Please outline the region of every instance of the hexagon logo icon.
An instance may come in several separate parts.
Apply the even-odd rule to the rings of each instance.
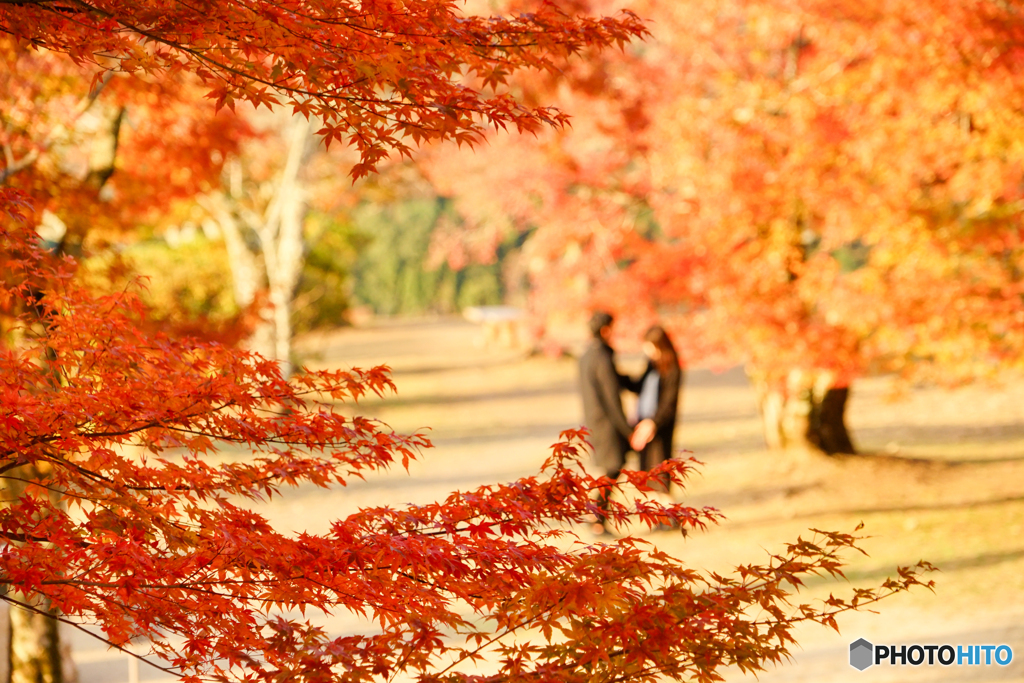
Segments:
[[[850,644],[850,652],[849,659],[850,665],[860,671],[863,671],[873,665],[873,653],[874,649],[873,645],[864,638],[861,638]]]

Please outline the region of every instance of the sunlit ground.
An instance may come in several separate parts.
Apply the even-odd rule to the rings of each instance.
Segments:
[[[720,527],[686,538],[671,532],[646,533],[645,537],[694,566],[723,571],[738,563],[761,560],[812,527],[849,532],[863,520],[868,557],[850,557],[850,585],[875,586],[898,566],[927,559],[940,567],[935,594],[922,589],[880,603],[877,614],[854,614],[840,620],[840,635],[815,625],[800,629],[791,664],[761,674],[760,681],[998,681],[1024,679],[1024,382],[1014,380],[999,388],[976,386],[957,390],[917,389],[893,403],[888,379],[868,379],[855,384],[848,419],[856,444],[866,455],[840,459],[764,452],[754,398],[740,369],[718,374],[698,368],[688,372],[677,444],[706,463],[681,498],[693,504],[718,506],[728,518]],[[482,329],[460,320],[423,320],[383,323],[302,339],[299,348],[310,367],[392,366],[399,393],[385,401],[369,400],[358,409],[406,432],[428,426],[435,447],[406,473],[400,470],[337,490],[293,489],[263,510],[274,524],[286,529],[325,531],[331,520],[367,505],[415,503],[438,499],[450,491],[535,473],[560,430],[581,424],[575,360],[532,357],[501,345],[484,343]],[[848,666],[848,644],[861,636],[876,644],[1009,644],[1016,653],[1010,666],[873,667],[861,673]],[[79,637],[74,638],[81,683],[116,683],[130,679],[126,658]],[[808,587],[807,596],[822,597],[850,589],[849,583],[821,581]],[[623,356],[623,369],[640,370],[638,357]],[[164,675],[141,667],[141,680],[156,680]],[[728,681],[755,680],[730,671]]]

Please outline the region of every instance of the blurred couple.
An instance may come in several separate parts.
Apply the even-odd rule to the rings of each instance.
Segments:
[[[594,464],[613,480],[618,478],[629,450],[636,451],[640,457],[640,467],[647,472],[673,455],[672,445],[683,375],[677,352],[664,329],[656,325],[646,331],[642,347],[649,362],[644,372],[637,380],[619,373],[614,363],[614,351],[610,344],[613,316],[600,310],[591,317],[589,325],[593,338],[580,360],[580,374],[585,423],[590,433]],[[599,492],[599,515],[592,531],[599,535],[606,533],[606,517],[610,488]],[[635,420],[627,419],[622,406],[621,389],[638,394]],[[663,491],[668,491],[668,476],[659,481]]]

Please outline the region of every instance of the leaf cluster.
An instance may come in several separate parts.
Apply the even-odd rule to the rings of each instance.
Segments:
[[[478,16],[462,13],[452,0],[368,0],[257,0],[253,2],[80,1],[23,0],[0,3],[0,30],[24,43],[69,55],[74,61],[166,79],[184,71],[199,75],[216,105],[231,107],[242,101],[267,107],[287,102],[295,111],[323,122],[319,133],[327,143],[342,139],[358,148],[362,160],[351,170],[354,177],[366,175],[392,150],[408,155],[413,144],[436,139],[453,139],[461,144],[479,141],[486,125],[534,132],[543,124],[564,125],[566,117],[555,109],[520,105],[504,87],[510,73],[523,69],[554,70],[564,58],[588,46],[620,45],[646,32],[639,18],[625,11],[617,19],[569,16],[549,1],[514,16]]]

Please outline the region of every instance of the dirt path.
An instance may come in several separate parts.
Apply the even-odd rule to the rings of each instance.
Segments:
[[[927,559],[940,567],[935,595],[923,590],[882,603],[879,614],[854,614],[840,622],[841,635],[816,626],[801,630],[792,664],[762,674],[760,681],[1024,681],[1024,382],[997,390],[975,387],[956,391],[914,390],[901,402],[889,402],[887,381],[870,379],[855,385],[848,421],[861,450],[882,455],[838,459],[765,453],[753,396],[741,371],[718,374],[695,368],[688,373],[677,443],[705,463],[682,498],[693,505],[715,505],[729,518],[721,526],[686,539],[666,531],[645,536],[694,566],[724,571],[741,562],[758,561],[812,527],[849,532],[863,520],[869,557],[853,558],[848,572],[852,585],[877,585],[899,565]],[[459,489],[534,473],[563,428],[578,426],[582,418],[576,387],[576,365],[571,359],[524,358],[518,351],[483,346],[481,330],[461,320],[391,322],[303,339],[298,347],[310,367],[392,366],[399,394],[385,401],[368,401],[359,409],[405,432],[429,426],[435,448],[406,472],[392,472],[336,491],[292,490],[264,511],[274,524],[297,530],[323,531],[331,520],[363,506],[425,502]],[[1010,644],[1015,660],[1008,666],[873,667],[861,673],[848,666],[848,644],[861,637],[878,644]],[[808,587],[808,595],[821,598],[850,588],[842,583],[819,582]],[[81,683],[119,680],[85,664]],[[639,358],[624,357],[626,369],[639,370]],[[755,680],[732,671],[728,681]]]

